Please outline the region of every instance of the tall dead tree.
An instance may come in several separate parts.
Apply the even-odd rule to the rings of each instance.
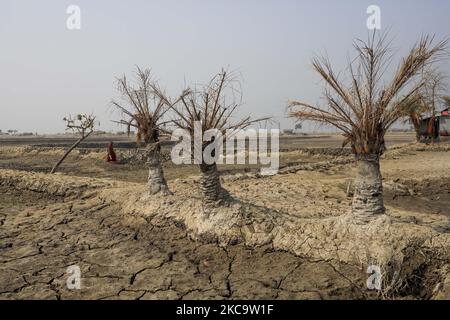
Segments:
[[[424,85],[423,81],[413,82],[420,74],[421,70],[425,69],[444,55],[447,41],[435,43],[433,37],[427,36],[422,37],[418,42],[401,61],[394,74],[392,79],[385,79],[384,75],[392,58],[386,40],[386,35],[380,35],[374,32],[367,41],[356,41],[354,46],[356,51],[356,59],[349,63],[348,70],[348,82],[341,80],[332,67],[329,59],[325,57],[313,59],[312,64],[315,70],[325,82],[325,95],[326,106],[316,106],[300,101],[291,101],[289,105],[291,109],[290,115],[298,119],[314,121],[328,124],[337,128],[342,131],[345,138],[345,144],[350,144],[357,161],[357,172],[352,209],[355,220],[360,223],[365,223],[371,220],[375,215],[384,213],[383,190],[379,159],[385,149],[384,135],[390,127],[403,116],[402,110],[399,106],[419,91]]]
[[[428,112],[430,116],[429,123],[428,122],[429,133],[432,138],[433,143],[436,137],[438,137],[438,132],[435,132],[435,127],[434,122],[436,121],[436,117],[438,109],[442,101],[443,92],[445,89],[445,76],[440,72],[435,69],[429,69],[424,72],[424,84],[421,90],[421,95],[423,98],[423,102],[428,108]]]
[[[240,90],[237,90],[239,83],[233,75],[223,70],[214,76],[206,85],[202,86],[199,90],[189,89],[180,97],[178,104],[171,106],[178,118],[173,121],[176,127],[184,130],[190,135],[191,141],[195,144],[195,135],[196,125],[200,125],[201,131],[204,133],[209,130],[218,130],[224,139],[240,130],[244,129],[254,123],[265,120],[268,118],[253,120],[249,117],[244,118],[235,122],[231,119],[235,112],[241,105],[241,95]],[[205,205],[215,207],[227,204],[229,199],[229,194],[221,185],[219,173],[216,162],[212,163],[207,163],[203,157],[199,161],[199,166],[201,173],[201,186]],[[205,142],[202,137],[201,146],[201,153],[212,144],[216,142],[212,139]],[[214,158],[220,155],[214,154]]]
[[[171,193],[169,189],[164,175],[161,156],[161,137],[168,133],[164,128],[163,116],[167,111],[171,103],[169,99],[156,81],[152,79],[150,70],[137,67],[135,77],[134,83],[130,83],[125,75],[121,78],[117,78],[117,87],[121,96],[120,100],[112,100],[113,106],[119,110],[123,118],[116,122],[126,126],[128,135],[131,133],[131,128],[135,128],[137,132],[136,138],[138,143],[144,142],[146,144],[147,162],[149,168],[148,181],[148,188],[151,195],[159,193],[166,195]]]
[[[81,142],[87,138],[93,133],[95,124],[95,118],[93,115],[79,114],[74,118],[70,115],[62,120],[66,122],[66,130],[70,130],[79,136],[78,140],[68,149],[60,160],[55,164],[50,173],[52,174],[56,172],[56,171],[62,163],[67,157]]]

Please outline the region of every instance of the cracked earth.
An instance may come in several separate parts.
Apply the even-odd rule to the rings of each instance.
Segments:
[[[56,197],[50,198],[38,193],[16,191],[2,187],[0,193],[0,299],[259,299],[340,299],[364,298],[366,294],[362,288],[366,274],[354,267],[331,261],[312,261],[266,247],[251,249],[239,245],[222,248],[212,244],[201,244],[189,239],[183,227],[172,224],[155,226],[150,225],[138,217],[129,217],[124,220],[116,206],[105,204],[96,197],[80,200],[70,200]],[[81,270],[81,290],[69,290],[65,284],[68,278],[67,267],[77,264]]]
[[[90,162],[83,166],[83,177],[76,177],[78,171],[52,176],[15,170],[0,169],[0,299],[366,299],[377,298],[376,294],[366,288],[367,273],[364,267],[335,260],[303,257],[281,250],[276,250],[271,246],[247,247],[242,244],[222,246],[192,240],[186,225],[173,219],[151,219],[140,212],[125,214],[122,206],[132,198],[123,195],[145,187],[143,181],[135,181],[136,171],[126,167],[97,167]],[[333,160],[321,155],[312,162],[288,167],[282,174],[267,179],[247,178],[237,175],[224,180],[224,185],[236,199],[296,218],[318,220],[342,215],[350,206],[352,197],[348,195],[349,173],[355,168],[345,159],[337,159],[333,166],[323,161]],[[448,239],[450,215],[448,204],[450,199],[448,150],[418,150],[415,146],[390,150],[382,164],[385,188],[385,200],[391,221],[430,230],[443,239]],[[408,297],[428,299],[440,291],[441,298],[448,299],[450,290],[449,259],[447,254],[420,285],[420,291]],[[168,181],[177,198],[193,201],[201,198],[194,179],[174,178]],[[67,268],[74,265],[79,266],[81,273],[81,290],[69,290],[66,283],[69,277]],[[16,157],[8,150],[0,154],[4,162],[16,166],[25,156]],[[44,164],[45,156],[30,155],[30,159]],[[97,194],[105,189],[112,201]],[[179,210],[182,206],[179,201],[168,199]],[[436,274],[435,269],[443,272],[442,276]],[[68,161],[74,167],[80,163]],[[420,270],[427,264],[419,264]]]

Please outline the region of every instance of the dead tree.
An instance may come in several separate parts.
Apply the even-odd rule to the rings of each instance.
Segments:
[[[436,121],[436,117],[438,109],[442,100],[443,92],[445,89],[445,76],[440,72],[435,69],[429,69],[423,73],[424,83],[421,89],[421,95],[423,98],[423,104],[427,106],[429,116],[430,116],[429,122],[427,127],[429,128],[429,135],[430,133],[432,144],[438,136],[438,132],[435,132],[435,127],[434,122]]]
[[[326,106],[317,106],[299,101],[290,102],[291,116],[301,120],[309,120],[329,124],[341,130],[346,139],[344,144],[350,144],[357,161],[357,173],[352,208],[356,222],[365,223],[371,220],[375,215],[385,213],[383,190],[379,159],[385,149],[384,135],[390,127],[403,116],[402,109],[398,106],[417,93],[424,85],[423,80],[414,85],[414,81],[420,74],[421,70],[425,69],[438,59],[444,57],[447,40],[434,44],[434,38],[429,36],[422,37],[410,51],[408,55],[402,59],[391,80],[385,79],[384,75],[391,60],[390,49],[386,41],[386,35],[378,35],[375,31],[367,41],[359,41],[355,42],[356,57],[348,66],[348,82],[343,81],[334,71],[328,58],[324,57],[313,59],[312,63],[314,68],[326,84],[325,93]]]
[[[78,140],[67,150],[63,156],[54,166],[51,171],[51,174],[55,173],[58,168],[71,152],[84,140],[91,135],[94,130],[95,122],[95,117],[93,115],[79,114],[74,119],[70,116],[62,118],[66,123],[66,130],[70,130],[79,136]]]
[[[224,139],[240,130],[244,129],[254,123],[266,120],[269,118],[252,120],[248,117],[244,118],[237,122],[233,122],[232,117],[237,109],[241,106],[241,93],[238,89],[239,83],[233,75],[224,70],[217,74],[205,85],[198,90],[192,89],[187,89],[181,96],[178,103],[171,106],[178,118],[172,121],[176,127],[184,130],[189,133],[191,140],[195,143],[195,126],[199,124],[203,133],[209,130],[215,130],[219,131]],[[203,157],[201,157],[199,167],[201,174],[201,186],[205,205],[215,207],[228,204],[230,199],[228,192],[222,187],[216,161],[213,163],[207,163]],[[201,145],[202,155],[205,149],[215,142],[214,140],[206,141],[202,138]],[[213,157],[217,159],[219,155],[214,154]]]
[[[118,89],[121,96],[121,101],[112,101],[113,106],[119,110],[123,117],[121,120],[115,122],[126,126],[128,135],[133,127],[138,131],[136,137],[138,143],[144,142],[146,145],[147,157],[147,163],[149,167],[148,182],[149,193],[152,195],[159,193],[166,194],[171,194],[168,187],[163,171],[161,155],[161,142],[160,138],[164,135],[168,134],[164,127],[163,117],[171,104],[170,100],[159,86],[157,82],[152,80],[150,70],[137,67],[135,80],[135,84],[129,83],[125,75],[117,79]]]

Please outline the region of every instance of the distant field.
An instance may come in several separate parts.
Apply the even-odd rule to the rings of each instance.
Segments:
[[[312,134],[310,135],[284,135],[280,137],[280,148],[287,150],[308,147],[332,148],[341,147],[343,139],[339,134]],[[70,136],[53,135],[43,136],[29,136],[25,137],[15,136],[6,136],[0,136],[0,145],[35,145],[50,146],[55,145],[62,146],[66,146],[76,141],[76,137]],[[106,147],[107,143],[111,141],[115,142],[116,146],[122,148],[132,148],[136,147],[135,141],[132,137],[122,136],[111,136],[104,135],[90,137],[79,147],[90,148],[97,148]],[[414,140],[414,133],[390,133],[385,137],[388,145],[410,142]]]

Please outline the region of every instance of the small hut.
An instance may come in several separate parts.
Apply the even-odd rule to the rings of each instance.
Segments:
[[[442,111],[441,111],[439,115],[430,117],[425,119],[422,119],[420,123],[420,132],[421,138],[430,139],[435,139],[433,140],[439,139],[440,136],[450,136],[450,108],[448,108]]]

